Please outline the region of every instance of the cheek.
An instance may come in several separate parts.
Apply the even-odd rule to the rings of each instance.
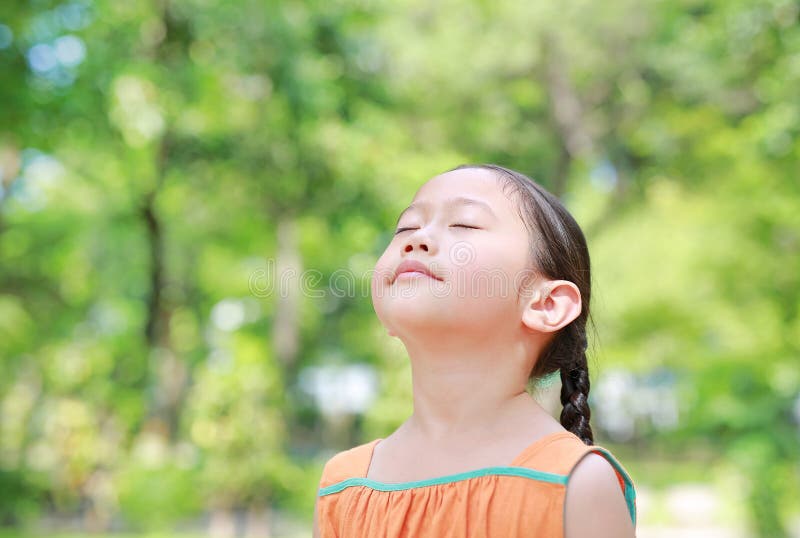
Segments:
[[[457,298],[467,300],[478,300],[495,302],[516,301],[515,275],[516,271],[513,265],[496,253],[489,251],[461,264],[453,263],[451,284]]]
[[[391,278],[394,265],[386,251],[385,251],[377,261],[373,270],[372,281],[373,287],[378,286],[388,286]]]
[[[452,281],[453,293],[454,298],[463,303],[474,303],[478,305],[495,305],[509,301],[513,296],[509,280],[503,272],[479,269],[475,271],[466,271],[460,272],[457,278]]]
[[[373,305],[380,318],[381,310],[381,304],[382,298],[386,296],[391,285],[391,278],[393,274],[394,265],[390,257],[385,252],[377,261],[374,267],[370,285],[371,291],[371,298]]]

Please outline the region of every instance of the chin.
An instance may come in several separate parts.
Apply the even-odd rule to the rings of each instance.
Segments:
[[[472,305],[437,297],[395,298],[384,298],[375,308],[383,324],[398,336],[428,333],[432,331],[442,334],[472,334],[482,332],[485,328],[493,323],[491,313],[481,309],[477,309]]]
[[[446,323],[440,319],[411,319],[393,318],[390,326],[390,331],[393,336],[405,342],[410,341],[420,341],[427,340],[432,337],[436,342],[442,339],[441,335],[451,333],[456,330],[452,323]]]
[[[417,291],[417,296],[386,296],[373,298],[373,306],[382,324],[396,334],[403,334],[409,331],[413,332],[421,329],[426,330],[436,326],[452,324],[452,320],[454,309],[447,299],[431,296],[427,297]]]

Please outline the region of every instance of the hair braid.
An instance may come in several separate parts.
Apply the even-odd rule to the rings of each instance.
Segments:
[[[568,430],[576,435],[587,445],[592,445],[594,441],[592,429],[590,423],[591,412],[588,402],[588,397],[590,386],[586,356],[585,352],[588,345],[584,329],[577,329],[578,337],[574,339],[577,345],[573,347],[572,364],[559,370],[562,383],[560,399],[563,407],[560,417],[561,424]]]

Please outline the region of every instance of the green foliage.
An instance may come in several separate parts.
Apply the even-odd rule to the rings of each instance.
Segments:
[[[154,529],[210,511],[274,507],[310,517],[321,456],[391,432],[411,411],[410,369],[401,346],[383,332],[369,303],[369,271],[387,243],[397,214],[425,179],[462,162],[495,161],[526,172],[563,198],[586,232],[593,259],[597,381],[615,367],[643,376],[663,371],[675,376],[681,418],[675,429],[637,423],[631,453],[710,455],[744,478],[753,533],[759,536],[783,536],[796,494],[800,336],[800,215],[798,101],[800,28],[796,3],[784,1],[588,2],[334,2],[182,0],[139,2],[60,0],[4,3],[0,8],[0,426],[0,523],[16,526],[41,515],[81,518],[86,528],[107,529],[120,517],[133,527]],[[367,363],[380,374],[379,396],[363,416],[335,418],[321,413],[300,384],[305,367],[344,362]],[[315,278],[279,291],[268,280],[285,269],[314,271]],[[673,471],[654,467],[653,484],[690,477],[698,466],[674,464]],[[356,275],[347,293],[330,293],[345,269]]]
[[[118,474],[116,486],[118,493],[119,510],[121,515],[132,528],[142,527],[156,529],[166,527],[175,522],[193,517],[203,509],[203,499],[196,486],[196,471],[192,468],[182,468],[174,466],[164,466],[150,469],[132,465]]]
[[[0,472],[0,511],[0,521],[3,526],[17,525],[26,522],[36,516],[40,515],[40,504],[43,500],[46,488],[35,481],[36,477],[20,470]]]

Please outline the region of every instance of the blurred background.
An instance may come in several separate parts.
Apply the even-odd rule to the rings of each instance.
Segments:
[[[523,171],[560,196],[584,229],[592,253],[596,334],[591,334],[592,409],[597,442],[615,451],[638,486],[639,537],[800,537],[800,29],[797,0],[554,1],[273,0],[5,0],[0,7],[0,536],[310,536],[315,493],[324,461],[336,452],[390,433],[411,413],[410,371],[402,344],[386,335],[370,305],[369,272],[389,241],[398,215],[426,179],[464,162],[495,162]],[[557,414],[557,385],[542,383],[535,394]]]

